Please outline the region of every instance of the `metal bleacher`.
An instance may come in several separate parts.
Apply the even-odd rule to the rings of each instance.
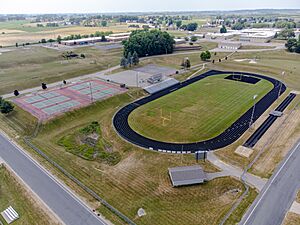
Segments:
[[[173,78],[169,78],[165,80],[158,83],[154,83],[154,84],[144,88],[144,90],[148,92],[149,94],[153,94],[163,90],[167,88],[169,88],[180,83],[180,82]]]
[[[255,145],[261,138],[276,120],[277,120],[278,116],[270,114],[269,116],[263,123],[250,137],[245,143],[243,146],[250,148],[253,148]],[[296,94],[290,93],[285,99],[275,110],[275,111],[279,112],[283,112],[288,106],[296,96]]]
[[[211,139],[204,141],[192,143],[183,143],[185,144],[163,142],[154,140],[143,136],[135,132],[128,124],[128,117],[133,110],[145,104],[193,83],[210,76],[233,73],[232,72],[211,70],[205,73],[180,83],[172,85],[172,86],[156,92],[151,95],[136,101],[124,107],[117,112],[113,119],[113,124],[118,134],[126,140],[143,148],[170,153],[190,153],[198,151],[208,151],[221,148],[233,143],[249,128],[253,107],[252,107],[238,119],[228,128],[221,134]],[[241,74],[267,80],[273,84],[273,89],[257,102],[255,112],[253,116],[253,123],[269,108],[278,97],[278,93],[282,94],[286,90],[286,86],[276,79],[262,75],[247,73],[239,73]]]

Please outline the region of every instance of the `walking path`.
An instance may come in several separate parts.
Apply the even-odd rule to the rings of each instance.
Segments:
[[[292,212],[300,215],[300,203],[299,203],[295,201],[294,201],[290,209],[290,212]]]
[[[208,155],[208,160],[217,167],[221,169],[222,170],[221,172],[213,173],[208,173],[207,176],[209,180],[211,180],[219,177],[232,176],[237,178],[240,179],[243,173],[243,170],[234,166],[227,164],[219,159],[213,152],[209,152]],[[264,179],[249,173],[247,173],[243,176],[245,176],[245,180],[249,185],[254,187],[261,191],[266,183],[267,183],[267,179]]]

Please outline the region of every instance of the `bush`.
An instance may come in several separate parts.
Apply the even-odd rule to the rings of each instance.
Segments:
[[[109,165],[115,165],[120,161],[121,157],[120,153],[111,151],[111,144],[103,138],[100,125],[96,120],[86,126],[70,134],[68,134],[58,140],[57,144],[65,148],[69,152],[86,160],[94,161],[95,160],[105,163]],[[92,137],[97,136],[98,138]]]

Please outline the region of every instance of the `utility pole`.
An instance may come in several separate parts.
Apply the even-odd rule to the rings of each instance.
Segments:
[[[90,81],[89,84],[90,88],[91,102],[93,102],[93,98],[92,85]]]
[[[282,87],[284,80],[285,71],[283,71],[282,74],[282,82],[280,84],[279,93],[278,94],[278,98],[279,98],[281,93]]]

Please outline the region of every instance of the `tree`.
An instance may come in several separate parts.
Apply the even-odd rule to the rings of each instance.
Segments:
[[[222,28],[220,29],[220,33],[227,33],[227,29],[224,24],[223,26],[222,24]]]
[[[282,31],[278,34],[278,38],[280,39],[284,39],[286,40],[290,38],[294,38],[295,37],[295,33],[294,33],[293,29],[286,29]]]
[[[195,36],[192,36],[190,40],[193,42],[195,42],[199,39]]]
[[[190,69],[191,65],[190,59],[187,57],[185,57],[182,62],[181,65],[184,69]]]
[[[181,26],[180,29],[185,30],[187,30],[187,24],[186,26],[185,24]]]
[[[189,31],[193,31],[197,30],[198,26],[198,24],[196,23],[189,23],[187,26],[187,30]]]
[[[295,51],[297,44],[297,40],[294,38],[290,38],[289,40],[288,38],[287,44],[286,42],[285,46],[288,50],[290,52],[295,52]]]
[[[58,43],[61,43],[62,39],[60,35],[58,35],[57,40]]]
[[[137,53],[139,57],[149,56],[154,55],[169,54],[173,52],[174,48],[175,41],[174,41],[173,37],[171,37],[169,33],[160,31],[158,30],[150,30],[152,31],[144,30],[137,30],[132,32],[128,40],[124,41],[123,40],[124,50],[124,56],[127,57],[129,52],[132,54],[135,52]]]
[[[128,62],[126,58],[124,57],[121,58],[120,66],[123,66],[121,67],[126,68],[128,66]]]
[[[129,66],[131,67],[133,63],[133,58],[131,52],[129,52],[127,56],[127,61]]]
[[[132,56],[132,61],[133,65],[138,65],[139,63],[139,59],[138,55],[136,51],[135,50]]]
[[[102,34],[101,38],[101,42],[106,42],[107,40],[104,34],[103,36]]]
[[[206,52],[202,52],[200,55],[201,60],[204,61],[205,61],[211,58],[211,53],[209,51],[205,51]]]
[[[16,43],[16,47],[18,47],[18,43]]]
[[[106,27],[107,25],[107,21],[106,20],[102,20],[101,22],[101,26]]]
[[[181,20],[177,20],[176,22],[176,26],[178,30],[182,25],[182,21]]]
[[[41,43],[47,43],[46,39],[41,39]]]
[[[11,103],[1,98],[0,99],[0,110],[2,114],[8,114],[13,111],[14,107]]]
[[[233,31],[234,30],[241,30],[245,28],[245,27],[244,23],[239,22],[235,24],[232,26]]]

